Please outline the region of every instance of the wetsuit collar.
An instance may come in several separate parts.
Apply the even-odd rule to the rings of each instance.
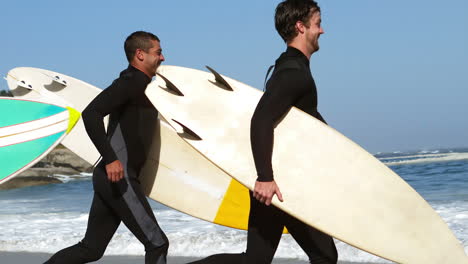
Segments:
[[[296,57],[302,61],[307,65],[309,65],[309,59],[299,50],[293,47],[289,46],[288,46],[286,50],[283,54],[284,56],[289,57]],[[283,57],[282,55],[281,57]]]
[[[151,82],[151,78],[148,76],[143,72],[130,64],[129,64],[126,70],[124,71],[129,72],[133,72],[140,73],[145,76],[145,79],[148,83]]]

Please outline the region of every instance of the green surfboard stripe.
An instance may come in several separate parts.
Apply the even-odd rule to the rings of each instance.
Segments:
[[[30,162],[35,159],[43,153],[55,143],[65,132],[61,132],[42,138],[26,142],[0,148],[0,181],[22,168]]]
[[[0,128],[3,127],[31,121],[42,118],[57,114],[61,112],[66,111],[66,109],[58,106],[35,102],[18,100],[2,99],[0,101],[0,112],[2,113],[2,117],[0,120]]]

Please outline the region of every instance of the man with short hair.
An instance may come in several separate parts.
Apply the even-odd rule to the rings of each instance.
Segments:
[[[87,132],[102,157],[102,161],[97,165],[93,173],[94,196],[89,215],[87,230],[84,239],[75,245],[57,252],[45,263],[50,264],[71,264],[86,263],[98,260],[102,257],[108,244],[122,221],[145,247],[146,254],[145,259],[145,264],[165,264],[169,242],[166,236],[159,226],[151,208],[141,188],[138,178],[139,173],[146,159],[145,145],[142,140],[148,129],[147,117],[156,116],[157,112],[144,93],[147,86],[155,75],[157,68],[164,60],[158,37],[149,32],[137,31],[128,36],[124,45],[125,52],[129,65],[111,85],[102,92],[87,106],[82,115]],[[103,120],[106,115],[110,115],[107,134],[104,125]]]
[[[287,49],[276,61],[273,73],[266,85],[266,91],[259,102],[251,120],[251,145],[258,176],[254,189],[250,194],[250,209],[246,252],[241,254],[224,254],[214,255],[193,263],[241,263],[256,264],[271,263],[285,227],[306,253],[311,263],[336,263],[338,257],[333,238],[307,225],[270,204],[273,196],[277,195],[279,200],[283,201],[280,189],[276,184],[274,180],[271,161],[274,141],[273,134],[275,124],[294,106],[326,123],[317,110],[317,94],[316,87],[309,68],[309,62],[311,55],[319,49],[318,37],[324,33],[321,23],[321,15],[319,5],[314,0],[285,0],[277,6],[275,16],[275,27],[287,45]]]

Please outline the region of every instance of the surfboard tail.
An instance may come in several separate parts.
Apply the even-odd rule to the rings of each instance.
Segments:
[[[64,139],[66,135],[73,127],[79,119],[80,113],[72,108],[67,109],[63,107],[39,101],[18,99],[9,97],[0,97],[0,110],[10,111],[0,121],[0,166],[2,169],[0,172],[0,184],[4,183],[27,169],[44,157],[51,151]]]

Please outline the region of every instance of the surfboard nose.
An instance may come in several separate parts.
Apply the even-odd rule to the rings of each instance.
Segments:
[[[65,107],[68,109],[69,113],[69,120],[68,127],[66,133],[67,135],[71,131],[76,124],[80,118],[81,114],[80,112],[70,107]]]

